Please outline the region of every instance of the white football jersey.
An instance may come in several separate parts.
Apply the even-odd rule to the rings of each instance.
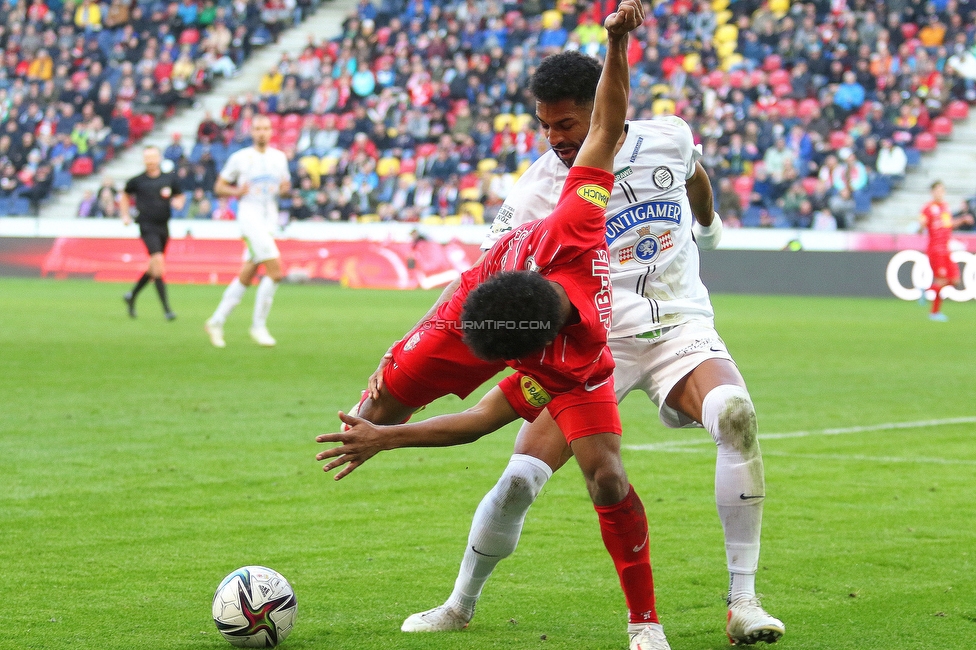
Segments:
[[[613,293],[613,322],[610,338],[621,338],[694,320],[713,322],[714,315],[707,291],[700,278],[700,261],[698,249],[692,237],[693,218],[686,192],[686,180],[693,176],[700,153],[696,150],[690,128],[681,118],[670,117],[628,122],[626,138],[614,161],[615,184],[607,210],[606,238],[610,252]],[[481,248],[488,249],[506,232],[521,224],[547,216],[554,210],[569,169],[549,150],[521,176],[502,206]]]
[[[250,146],[231,154],[220,173],[221,178],[231,184],[248,184],[250,189],[238,202],[238,220],[264,220],[277,221],[280,184],[284,181],[290,179],[287,157],[282,151],[269,147],[262,153]]]

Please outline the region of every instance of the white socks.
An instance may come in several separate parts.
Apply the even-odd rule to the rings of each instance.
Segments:
[[[716,464],[715,487],[717,507],[725,535],[728,568],[731,575],[729,598],[730,602],[755,595],[755,574],[758,568],[762,515],[765,492],[763,464],[757,437],[758,430],[754,406],[745,388],[733,385],[723,385],[715,388],[706,395],[702,405],[703,424],[716,442],[718,449]]]
[[[222,299],[214,313],[210,319],[210,322],[222,325],[226,320],[228,316],[240,302],[246,291],[247,287],[240,282],[239,278],[235,277],[225,290]]]
[[[264,276],[258,285],[256,299],[254,307],[252,328],[257,329],[265,329],[267,318],[271,308],[278,283],[274,282],[270,277]]]
[[[552,476],[552,470],[543,462],[531,456],[515,454],[495,486],[481,501],[474,516],[466,548],[454,589],[446,604],[460,609],[469,614],[473,614],[474,607],[488,578],[499,561],[512,553],[517,546],[526,513],[546,482]]]
[[[270,311],[278,284],[269,277],[265,275],[259,283],[254,308],[252,327],[257,330],[266,328],[267,317]],[[235,278],[224,291],[221,301],[210,319],[213,323],[223,325],[229,315],[240,302],[247,290],[246,286],[240,282],[239,278]]]

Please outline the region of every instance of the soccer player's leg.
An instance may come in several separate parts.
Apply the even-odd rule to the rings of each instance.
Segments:
[[[251,240],[256,262],[264,265],[266,274],[259,283],[256,296],[250,333],[251,338],[260,345],[266,347],[273,347],[276,343],[267,328],[267,319],[271,309],[276,291],[283,276],[282,266],[280,253],[270,232],[261,232]]]
[[[715,482],[716,504],[724,532],[730,582],[726,631],[732,644],[753,644],[759,641],[774,642],[784,634],[785,627],[781,621],[765,612],[756,596],[755,577],[758,565],[763,506],[765,492],[763,463],[757,435],[758,431],[755,408],[739,371],[730,358],[709,358],[698,365],[675,385],[668,395],[667,406],[702,424],[715,440],[717,447]]]
[[[554,471],[563,465],[572,455],[559,428],[545,410],[533,423],[524,423],[517,437],[513,456],[495,486],[485,495],[474,514],[468,539],[453,591],[445,603],[430,610],[412,615],[405,620],[401,628],[404,632],[463,630],[473,617],[476,604],[488,579],[498,563],[513,553],[517,546],[527,512]]]
[[[568,441],[582,473],[599,519],[602,537],[616,569],[628,608],[628,630],[631,650],[671,650],[656,612],[654,589],[649,550],[649,529],[643,504],[628,480],[620,455],[621,428],[612,381],[592,392],[578,391],[574,404],[557,412],[555,418]]]
[[[161,236],[161,243],[160,250],[151,254],[149,266],[149,274],[152,276],[157,293],[164,311],[164,315],[167,320],[173,320],[177,317],[169,305],[167,288],[163,278],[165,270],[164,250],[169,237],[166,233]]]

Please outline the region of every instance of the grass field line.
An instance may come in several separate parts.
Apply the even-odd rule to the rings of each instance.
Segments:
[[[976,416],[961,417],[907,422],[895,422],[839,428],[781,433],[760,434],[760,441],[818,436],[847,435],[860,433],[904,429],[913,429],[960,424],[976,423]],[[714,446],[714,441],[709,437],[691,439],[687,439],[640,445],[625,445],[623,448],[634,451],[653,451],[694,452],[703,446]],[[976,461],[941,459],[928,459],[928,462],[968,464],[976,464]],[[923,459],[904,459],[913,462],[927,462]],[[891,458],[875,458],[875,460],[885,460],[898,462]],[[851,455],[843,458],[853,458]]]

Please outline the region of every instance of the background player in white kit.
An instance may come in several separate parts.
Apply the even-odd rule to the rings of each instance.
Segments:
[[[260,346],[274,346],[276,342],[267,329],[266,323],[278,284],[283,276],[281,257],[273,234],[278,225],[278,197],[289,191],[291,186],[287,158],[283,152],[268,145],[273,131],[268,116],[258,115],[253,118],[251,131],[253,145],[232,154],[219,175],[214,188],[217,196],[238,198],[237,220],[240,225],[245,246],[243,265],[239,274],[226,289],[216,311],[206,323],[205,328],[214,347],[225,348],[223,328],[226,318],[239,303],[255,276],[260,265],[264,265],[266,274],[261,280],[258,286],[250,335]]]
[[[721,221],[713,211],[711,187],[687,124],[677,117],[628,123],[614,162],[616,182],[607,211],[607,231],[613,287],[613,323],[609,344],[616,363],[615,378],[618,401],[634,389],[644,390],[659,408],[660,420],[669,427],[705,426],[718,446],[715,485],[716,501],[725,536],[730,583],[727,634],[733,643],[775,642],[785,632],[782,622],[764,612],[755,594],[764,490],[763,466],[758,443],[755,411],[744,381],[714,327],[713,310],[699,275],[699,254],[692,231],[703,248],[715,248],[721,235]],[[509,466],[476,511],[454,591],[444,605],[409,617],[401,628],[407,632],[461,629],[473,618],[475,604],[496,563],[515,550],[527,510],[551,475],[569,459],[570,453],[552,419],[546,413],[520,431]],[[530,85],[537,100],[537,115],[552,149],[531,166],[516,184],[496,218],[484,249],[513,227],[550,214],[587,131],[600,64],[576,52],[566,52],[543,60]],[[382,376],[370,377],[370,391],[377,391]]]

